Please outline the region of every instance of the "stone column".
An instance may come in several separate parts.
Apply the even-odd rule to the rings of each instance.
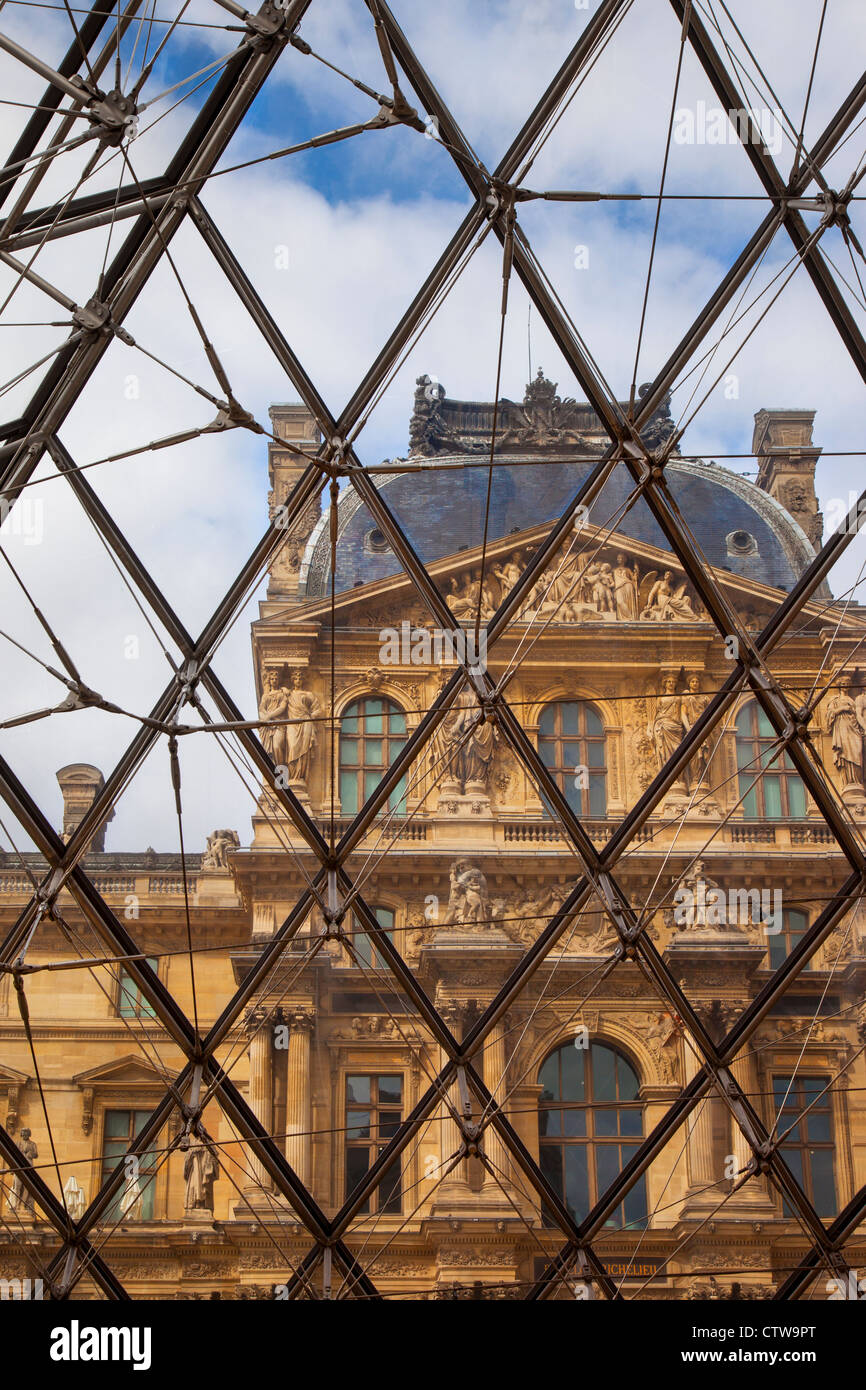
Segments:
[[[728,1202],[722,1213],[748,1207],[752,1215],[754,1208],[761,1207],[767,1216],[772,1214],[773,1206],[764,1176],[756,1174],[749,1179]],[[760,1113],[756,1098],[757,1086],[756,1070],[753,1056],[741,1052],[730,1065],[732,1075],[754,1109]],[[737,1170],[741,1173],[755,1157],[752,1148],[734,1117],[730,1114],[730,1151],[734,1156]]]
[[[483,1051],[483,1079],[497,1105],[501,1107],[507,1090],[506,1055],[503,1024],[500,1019],[488,1034]],[[484,1130],[482,1141],[483,1148],[493,1167],[498,1179],[497,1183],[489,1171],[485,1171],[484,1186],[502,1195],[498,1183],[508,1185],[510,1173],[509,1152],[494,1125],[490,1122]]]
[[[312,1162],[311,1042],[314,1020],[312,1009],[297,1008],[289,1011],[288,1020],[290,1030],[287,1063],[286,1124],[285,1154],[288,1162],[305,1186],[309,1187],[312,1179]]]
[[[250,1107],[264,1128],[270,1132],[272,1124],[273,1071],[272,1066],[272,1033],[270,1012],[262,1006],[256,1006],[248,1011],[245,1022],[250,1039],[249,1048],[249,1073],[248,1100]],[[256,1191],[262,1188],[269,1192],[273,1186],[272,1179],[256,1156],[250,1152],[249,1159],[249,1187]]]
[[[467,1164],[462,1160],[439,1184],[433,1193],[431,1210],[434,1215],[451,1214],[453,1209],[470,1204],[475,1200],[467,1178]],[[445,1166],[460,1143],[460,1134],[449,1107],[443,1098],[437,1110],[439,1137],[440,1169]],[[457,1001],[437,999],[437,1006],[444,1021],[458,1041],[462,1038],[464,1010]],[[455,1108],[459,1108],[456,1087],[452,1081],[448,1093],[450,1102]],[[444,1049],[439,1049],[439,1071],[445,1066],[448,1059]]]
[[[721,1186],[711,1186],[719,1183],[722,1174],[716,1170],[714,1157],[712,1104],[712,1092],[697,1105],[685,1122],[689,1136],[686,1147],[689,1187],[686,1205],[691,1208],[696,1204],[711,1208],[721,1201],[724,1191]],[[700,1071],[702,1063],[687,1041],[684,1045],[685,1070],[687,1083]]]

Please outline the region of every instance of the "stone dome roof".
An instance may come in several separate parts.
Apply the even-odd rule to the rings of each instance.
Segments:
[[[710,462],[673,458],[665,469],[671,492],[710,565],[787,592],[816,553],[802,529],[778,501],[744,477]],[[487,491],[487,465],[476,453],[448,455],[437,452],[429,470],[378,476],[375,482],[420,557],[426,564],[480,543]],[[592,469],[596,460],[545,451],[495,459],[488,534],[491,541],[556,520]],[[401,567],[368,511],[352,489],[346,489],[339,504],[339,535],[336,586],[338,592],[399,573]],[[322,518],[310,537],[301,566],[299,598],[323,597],[329,589],[329,545],[326,518]],[[589,522],[603,527],[621,508],[634,487],[631,477],[623,466],[614,472],[590,510]],[[670,550],[645,503],[639,499],[616,526],[617,534]]]

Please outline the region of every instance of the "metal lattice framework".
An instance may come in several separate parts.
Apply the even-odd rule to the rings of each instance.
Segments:
[[[492,1125],[525,1180],[562,1228],[563,1248],[525,1296],[544,1299],[570,1270],[610,1299],[623,1297],[593,1245],[612,1212],[706,1096],[720,1095],[765,1172],[795,1214],[811,1248],[775,1293],[778,1299],[797,1298],[822,1268],[847,1278],[845,1246],[866,1215],[866,1187],[828,1224],[822,1221],[733,1074],[732,1064],[771,1009],[863,894],[866,868],[862,838],[823,769],[808,732],[810,710],[795,707],[772,670],[771,657],[857,534],[857,506],[800,577],[761,632],[749,631],[712,574],[670,492],[665,470],[675,440],[653,451],[644,440],[644,429],[777,236],[787,235],[861,377],[866,381],[866,344],[820,246],[827,228],[845,226],[859,175],[856,160],[842,194],[829,189],[822,171],[854,126],[866,101],[866,76],[861,78],[786,182],[754,126],[742,144],[770,204],[761,223],[643,395],[628,411],[612,397],[538,262],[516,213],[527,195],[520,174],[543,132],[629,10],[628,0],[603,0],[492,175],[476,155],[384,0],[366,0],[394,95],[383,99],[376,121],[425,131],[425,123],[400,90],[411,90],[471,192],[474,203],[339,415],[335,417],[203,203],[209,178],[286,50],[308,50],[297,30],[313,0],[266,3],[254,15],[232,0],[217,0],[241,32],[240,41],[162,176],[43,207],[30,207],[49,159],[84,112],[99,150],[123,147],[136,97],[96,85],[113,64],[113,46],[138,15],[139,0],[114,16],[95,0],[57,70],[1,35],[8,58],[41,73],[48,86],[11,153],[1,184],[0,257],[9,268],[67,308],[74,330],[48,366],[22,415],[0,428],[0,494],[12,510],[48,454],[138,595],[181,654],[174,673],[77,830],[65,844],[6,761],[0,758],[0,794],[50,867],[0,949],[23,1004],[28,949],[66,889],[112,959],[119,959],[186,1062],[128,1151],[144,1155],[177,1109],[188,1132],[199,1123],[204,1094],[212,1098],[310,1235],[310,1249],[289,1280],[289,1295],[310,1293],[310,1278],[323,1259],[336,1261],[356,1297],[382,1297],[349,1240],[351,1224],[394,1159],[405,1152],[454,1083],[484,1111],[480,1132],[452,1110],[466,1146],[483,1151],[483,1132]],[[290,788],[281,787],[268,753],[210,664],[220,642],[297,520],[325,488],[353,488],[386,538],[435,624],[451,629],[452,612],[353,446],[359,424],[478,236],[492,231],[503,247],[503,283],[516,274],[610,438],[608,446],[486,626],[488,649],[493,651],[566,538],[580,509],[595,500],[615,469],[626,470],[723,639],[738,639],[730,677],[600,851],[533,746],[491,674],[458,667],[365,804],[339,838],[325,836]],[[318,425],[325,441],[306,463],[281,517],[269,525],[198,636],[189,632],[62,441],[63,424],[151,278],[188,220]],[[348,861],[467,685],[551,807],[583,869],[566,898],[463,1039],[458,1041],[353,882]],[[714,1039],[648,934],[642,906],[628,902],[617,867],[702,743],[719,728],[745,690],[753,694],[832,833],[849,872],[785,962],[720,1042]],[[201,1032],[148,964],[133,930],[112,910],[81,863],[93,835],[146,756],[191,703],[205,717],[200,694],[207,696],[317,865],[313,878],[212,1026]],[[260,989],[287,960],[287,951],[317,903],[336,927],[349,894],[355,917],[444,1058],[442,1069],[333,1220],[322,1211],[216,1057]],[[487,1038],[582,912],[591,906],[611,922],[618,941],[612,966],[634,961],[691,1038],[701,1061],[695,1075],[587,1216],[577,1225],[486,1086],[477,1062]],[[108,1298],[129,1297],[93,1238],[124,1184],[120,1163],[75,1222],[10,1134],[0,1126],[0,1150],[8,1170],[16,1170],[59,1240],[46,1271],[54,1297],[69,1298],[86,1271]],[[79,307],[38,275],[24,250],[124,219],[132,223],[88,304]],[[671,14],[725,110],[743,106],[736,74],[691,0],[671,0]],[[234,398],[213,350],[224,426],[255,426]],[[100,704],[62,653],[73,708]],[[63,103],[73,115],[60,121],[42,158],[39,147]],[[809,231],[802,211],[819,213],[818,230]]]

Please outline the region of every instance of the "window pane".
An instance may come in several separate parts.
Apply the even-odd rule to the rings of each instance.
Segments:
[[[565,779],[565,786],[566,800],[573,811],[578,815],[582,814],[583,808],[581,789],[576,785],[574,776],[567,772]]]
[[[125,1110],[107,1110],[105,1117],[105,1133],[106,1137],[121,1136],[125,1138],[130,1136],[131,1120],[130,1112]]]
[[[585,726],[587,734],[594,736],[603,736],[604,731],[604,727],[600,717],[597,712],[591,707],[585,707]]]
[[[560,1136],[562,1132],[562,1112],[558,1109],[545,1109],[541,1110],[540,1114],[541,1134],[548,1136]]]
[[[368,739],[365,740],[365,764],[368,766],[383,766],[383,741],[380,739]]]
[[[601,1144],[595,1147],[597,1184],[599,1199],[610,1186],[621,1170],[619,1144]]]
[[[563,1200],[561,1149],[557,1145],[543,1144],[540,1147],[540,1166],[542,1173],[556,1194]],[[549,1212],[545,1211],[544,1216],[545,1224],[556,1224]]]
[[[642,1116],[639,1109],[632,1109],[619,1111],[620,1123],[620,1134],[624,1136],[633,1136],[642,1134]]]
[[[624,1212],[626,1224],[635,1227],[640,1228],[646,1224],[647,1212],[647,1204],[645,1175],[641,1175],[640,1179],[629,1192],[624,1201]],[[622,1161],[623,1167],[630,1160],[638,1146],[623,1146],[622,1148]]]
[[[346,1151],[346,1197],[365,1176],[369,1168],[369,1155],[366,1147],[348,1147]],[[361,1208],[362,1213],[369,1211],[369,1203],[365,1203]]]
[[[586,1137],[586,1111],[579,1109],[566,1109],[560,1113],[564,1122],[564,1133],[566,1137]]]
[[[783,964],[786,959],[789,952],[788,943],[783,932],[778,934],[769,938],[769,963],[771,968],[776,969]]]
[[[836,1215],[836,1203],[832,1149],[811,1151],[810,1156],[814,1207],[822,1218]]]
[[[807,1118],[808,1137],[811,1142],[830,1142],[832,1137],[831,1126],[831,1116],[826,1113],[818,1113],[817,1110],[811,1110]]]
[[[347,1101],[365,1104],[370,1104],[370,1077],[366,1075],[353,1075],[346,1078],[346,1089]]]
[[[554,768],[556,764],[556,745],[552,742],[541,739],[539,741],[539,754],[544,765],[549,768]]]
[[[765,776],[762,783],[764,795],[765,813],[768,818],[779,819],[782,815],[781,792],[780,778],[776,776]]]
[[[597,1110],[594,1115],[595,1134],[602,1137],[615,1137],[618,1133],[618,1113],[615,1109]]]
[[[540,1070],[539,1081],[543,1088],[541,1100],[559,1099],[559,1054],[555,1053],[546,1059]]]
[[[775,739],[776,736],[775,731],[768,717],[763,708],[754,703],[751,707],[757,715],[757,728],[759,735],[763,738],[770,738]]]
[[[364,966],[368,968],[372,967],[372,945],[369,935],[362,931],[356,930],[351,939],[352,946],[356,959],[349,957],[354,965],[359,961]]]
[[[560,704],[561,730],[564,737],[573,737],[579,733],[579,715],[580,707],[577,703],[569,702]]]
[[[565,1203],[577,1220],[582,1219],[589,1211],[589,1199],[587,1161],[587,1146],[580,1144],[565,1145]]]
[[[347,1112],[347,1139],[370,1139],[370,1112],[353,1108]]]
[[[804,785],[799,777],[795,775],[788,778],[789,815],[794,818],[803,817],[807,814],[805,790]]]
[[[341,771],[339,781],[339,792],[342,814],[354,817],[358,810],[358,779],[357,774]]]
[[[380,1181],[377,1191],[379,1210],[388,1214],[399,1214],[401,1210],[401,1161],[399,1156],[385,1171]]]
[[[400,1105],[402,1101],[402,1076],[380,1076],[378,1080],[379,1100],[381,1104],[393,1104]]]
[[[602,768],[604,765],[604,744],[600,742],[589,742],[585,745],[586,749],[586,762],[588,767],[593,768]]]
[[[616,1055],[608,1048],[594,1044],[591,1051],[593,1099],[597,1101],[602,1100],[616,1100],[615,1075]]]
[[[606,792],[604,776],[591,775],[589,790],[589,810],[591,816],[602,817],[606,816]]]
[[[572,1101],[583,1101],[585,1097],[585,1051],[568,1044],[560,1050],[562,1061],[562,1099]]]
[[[556,707],[552,705],[548,705],[542,710],[539,722],[539,734],[548,736],[553,735],[555,731],[555,711]]]
[[[637,1099],[639,1087],[638,1078],[632,1067],[621,1057],[617,1055],[617,1070],[618,1094],[620,1100],[629,1101]]]
[[[757,797],[757,790],[755,786],[750,786],[751,779],[748,774],[742,774],[739,780],[739,794],[742,801],[744,818],[749,819],[755,819],[759,817]]]

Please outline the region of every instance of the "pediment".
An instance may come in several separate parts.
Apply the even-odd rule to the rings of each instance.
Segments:
[[[534,609],[544,618],[555,609],[550,625],[638,622],[642,631],[658,630],[653,617],[676,623],[710,623],[710,619],[676,557],[658,546],[619,534],[610,539],[603,528],[586,523],[581,532],[582,559],[562,562],[562,575],[569,564],[585,573],[566,603],[557,605],[557,594],[542,596],[568,547],[570,536],[547,566],[541,588],[541,606]],[[382,628],[406,619],[418,626],[430,625],[433,620],[404,572],[336,594],[333,610],[337,627]],[[485,600],[481,620],[486,622],[550,530],[549,523],[488,543],[485,559]],[[428,573],[435,579],[459,623],[471,621],[476,609],[482,550],[480,545],[445,557],[427,566]],[[776,610],[787,594],[781,588],[719,568],[708,568],[725,593],[733,609],[740,614],[753,613],[758,626]],[[331,623],[331,598],[317,598],[280,617],[282,627]],[[631,570],[635,577],[633,603],[622,590],[618,599],[613,597],[611,579],[616,568]],[[826,602],[815,599],[801,610],[806,618],[826,612]],[[534,608],[528,601],[517,621],[529,621]],[[667,592],[652,589],[668,573]],[[857,627],[854,615],[842,618],[842,627]],[[587,551],[597,571],[587,569]],[[653,606],[640,621],[649,602]]]
[[[157,1068],[145,1060],[131,1053],[121,1058],[116,1059],[75,1075],[72,1080],[78,1085],[85,1088],[104,1086],[152,1086],[156,1084],[165,1088],[165,1077]]]
[[[22,1086],[26,1085],[30,1078],[27,1074],[0,1063],[0,1087],[7,1088],[11,1086]]]

